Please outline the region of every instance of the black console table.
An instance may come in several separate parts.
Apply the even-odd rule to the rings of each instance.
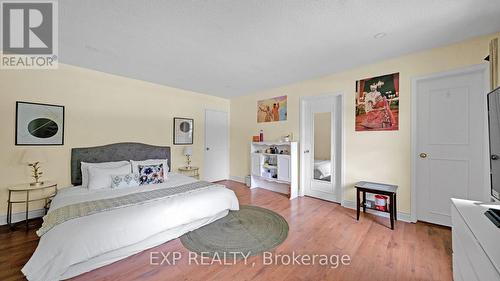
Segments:
[[[394,185],[385,184],[370,182],[362,181],[355,184],[355,187],[357,191],[356,201],[357,211],[357,220],[359,220],[361,206],[366,214],[367,205],[366,207],[366,193],[384,195],[389,197],[389,208],[386,212],[390,214],[391,229],[394,229],[394,221],[397,220],[397,214],[396,203],[397,205],[396,192],[398,186]],[[362,201],[360,196],[362,192]],[[374,208],[370,208],[370,209],[378,210]]]

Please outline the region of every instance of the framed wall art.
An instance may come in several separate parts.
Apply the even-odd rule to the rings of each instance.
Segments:
[[[259,123],[266,122],[287,121],[287,95],[281,96],[263,100],[258,101],[257,108],[257,122]]]
[[[173,141],[174,145],[192,145],[193,143],[194,129],[194,119],[187,118],[183,118],[175,117],[174,120]]]
[[[16,101],[16,120],[15,145],[64,145],[64,118],[65,110],[64,106],[38,103]]]
[[[355,131],[376,131],[399,130],[399,73],[385,75],[356,81],[356,114]]]

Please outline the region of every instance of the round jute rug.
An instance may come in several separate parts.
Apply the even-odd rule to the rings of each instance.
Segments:
[[[181,241],[184,246],[192,252],[216,254],[219,256],[226,255],[233,255],[240,258],[249,254],[250,256],[258,254],[265,251],[270,251],[282,243],[287,237],[289,228],[286,220],[280,215],[270,210],[256,206],[244,205],[240,205],[240,211],[230,211],[228,215],[212,223],[195,230],[187,233],[181,237]]]

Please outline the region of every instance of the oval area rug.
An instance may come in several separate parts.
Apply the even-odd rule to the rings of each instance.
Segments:
[[[250,254],[250,256],[258,254],[265,251],[270,251],[282,243],[287,237],[289,228],[286,220],[280,215],[270,210],[256,206],[244,205],[240,205],[240,211],[229,211],[228,215],[212,223],[195,230],[187,233],[181,236],[181,241],[184,246],[192,252],[201,253],[209,253],[213,257],[216,253],[220,256],[227,254],[234,255],[240,258],[243,257],[240,253],[244,255]]]

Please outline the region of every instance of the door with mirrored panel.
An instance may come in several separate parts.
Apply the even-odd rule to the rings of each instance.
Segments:
[[[304,131],[305,135],[303,141],[303,160],[306,166],[302,176],[304,177],[304,191],[305,195],[311,196],[331,201],[339,202],[340,198],[337,187],[338,183],[336,172],[336,138],[340,135],[335,131],[340,128],[336,123],[337,119],[335,115],[336,111],[336,104],[335,97],[326,97],[324,98],[315,98],[303,101],[302,107],[305,129]]]

